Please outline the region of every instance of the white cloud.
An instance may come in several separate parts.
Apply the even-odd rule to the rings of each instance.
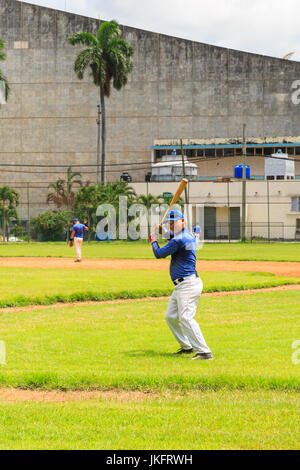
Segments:
[[[300,32],[298,22],[300,15],[300,3],[296,0],[226,0],[98,0],[66,0],[67,11],[88,16],[109,20],[113,18],[126,25],[211,44],[252,52],[281,57],[289,52],[295,52],[293,60],[300,60]],[[64,9],[65,0],[32,0],[28,2],[55,8]]]

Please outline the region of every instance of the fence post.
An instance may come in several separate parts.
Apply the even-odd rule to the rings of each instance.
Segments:
[[[267,204],[268,220],[268,241],[270,244],[270,215],[269,198],[269,181],[267,178]]]
[[[243,167],[242,188],[242,242],[246,242],[246,155],[247,151],[246,140],[246,124],[243,124]]]
[[[228,213],[228,238],[229,244],[231,241],[231,237],[230,230],[231,226],[230,221],[230,197],[229,186],[229,182],[227,182],[227,197]]]
[[[30,198],[29,183],[27,183],[27,219],[28,219],[27,223],[28,239],[28,243],[30,243]]]

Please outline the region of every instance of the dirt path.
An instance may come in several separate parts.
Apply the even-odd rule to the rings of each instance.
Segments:
[[[14,307],[0,308],[0,315],[4,313],[10,313],[23,312],[37,310],[41,310],[53,308],[60,308],[82,306],[100,306],[104,304],[113,304],[134,303],[138,302],[151,301],[164,300],[170,297],[148,297],[136,299],[121,299],[102,301],[98,302],[94,301],[59,303],[48,305],[34,305],[23,307]],[[203,298],[212,297],[246,295],[265,292],[287,291],[294,290],[300,290],[300,284],[293,284],[289,285],[286,285],[274,287],[248,290],[234,291],[224,291],[220,292],[206,293],[202,294]]]
[[[81,263],[74,263],[73,258],[31,258],[22,257],[18,258],[0,258],[0,266],[15,267],[49,268],[56,269],[68,268],[73,269],[90,269],[135,270],[150,270],[152,271],[169,269],[169,260],[143,259],[86,259]],[[281,276],[285,276],[300,277],[300,262],[280,262],[258,261],[200,261],[197,261],[197,268],[199,272],[204,271],[241,271],[264,272],[269,272]]]
[[[14,388],[7,388],[1,389],[0,387],[0,401],[10,403],[30,401],[31,402],[47,402],[56,403],[73,402],[91,400],[112,400],[120,402],[137,401],[147,401],[151,399],[159,398],[161,394],[153,392],[149,393],[140,391],[130,391],[114,389],[115,390],[93,391],[57,391],[35,390],[25,390]]]

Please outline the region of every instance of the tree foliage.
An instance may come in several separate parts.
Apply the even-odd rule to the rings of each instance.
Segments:
[[[8,186],[2,186],[0,189],[0,216],[1,224],[3,231],[3,239],[4,241],[6,236],[7,230],[7,224],[11,222],[12,218],[18,220],[17,208],[19,204],[19,193],[13,189]]]
[[[5,97],[6,101],[8,99],[10,91],[10,86],[8,81],[6,77],[0,69],[0,82],[4,83]],[[6,59],[6,54],[2,52],[5,46],[5,42],[4,41],[0,39],[0,61],[5,61]]]
[[[97,223],[96,214],[97,207],[102,204],[112,204],[116,210],[117,215],[119,211],[119,196],[126,196],[128,199],[128,205],[132,204],[136,199],[136,194],[133,188],[123,181],[117,181],[114,183],[108,183],[105,185],[102,183],[81,188],[75,196],[74,212],[81,220],[87,217],[90,228],[94,231]]]
[[[64,208],[71,211],[74,205],[75,197],[74,186],[76,185],[82,187],[81,173],[77,172],[72,172],[72,169],[69,167],[67,171],[67,176],[66,180],[61,178],[58,179],[55,183],[49,184],[48,188],[53,190],[47,194],[47,203],[52,202],[56,205],[58,209]]]
[[[125,86],[128,80],[128,77],[133,67],[132,57],[134,53],[134,49],[121,37],[122,32],[116,20],[103,22],[99,28],[96,36],[87,32],[81,32],[73,34],[69,38],[69,43],[74,46],[79,45],[85,46],[85,48],[79,51],[74,62],[74,70],[79,80],[82,80],[87,69],[90,68],[91,74],[95,86],[99,87],[102,119],[102,152],[101,175],[101,181],[105,184],[106,133],[105,97],[109,98],[111,93],[111,86],[118,90]]]
[[[41,241],[58,241],[64,239],[69,229],[70,221],[70,213],[67,211],[53,212],[49,210],[45,212],[40,214],[35,218],[31,220],[31,224],[34,229],[35,235],[36,238]]]

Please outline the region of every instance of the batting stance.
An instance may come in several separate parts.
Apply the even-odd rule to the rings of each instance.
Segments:
[[[171,239],[164,247],[160,248],[157,241],[158,234],[155,232],[149,237],[155,257],[158,258],[164,258],[171,254],[170,274],[175,287],[169,303],[166,315],[166,321],[173,334],[180,345],[180,349],[174,354],[183,354],[196,353],[191,359],[195,360],[202,359],[213,359],[212,353],[206,343],[199,326],[194,317],[196,313],[198,301],[203,289],[203,284],[196,271],[196,249],[197,241],[194,236],[184,226],[184,215],[179,211],[173,210],[169,212],[167,219],[170,223]]]
[[[73,220],[74,224],[72,233],[70,239],[70,246],[73,246],[73,241],[74,241],[76,252],[77,258],[74,262],[81,262],[82,258],[81,247],[82,247],[83,239],[83,232],[89,230],[89,228],[85,225],[87,222],[87,220],[84,220],[84,224],[81,224],[77,218],[76,218],[74,219]]]

